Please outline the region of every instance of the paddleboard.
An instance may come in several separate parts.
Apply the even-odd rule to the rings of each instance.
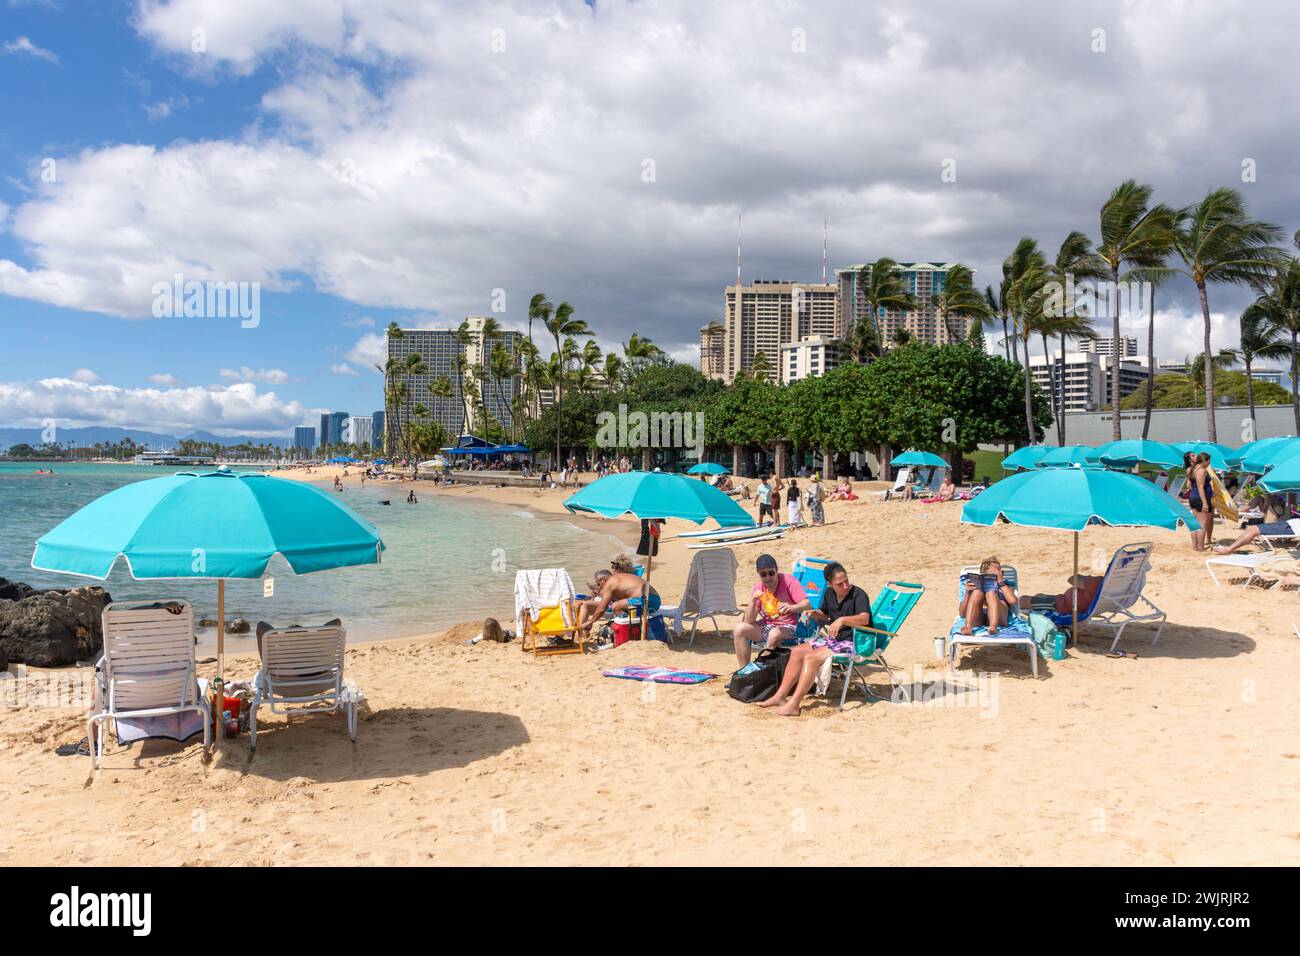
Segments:
[[[692,543],[687,545],[687,550],[698,550],[731,547],[738,545],[774,540],[784,537],[786,531],[785,527],[764,535],[744,538],[729,538]]]
[[[701,539],[712,540],[740,538],[764,535],[778,528],[787,529],[788,525],[750,525],[746,526],[722,528],[708,531],[681,532],[674,537],[697,540]]]

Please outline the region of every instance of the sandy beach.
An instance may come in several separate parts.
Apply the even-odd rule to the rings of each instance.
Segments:
[[[1156,545],[1146,592],[1170,617],[1159,644],[1144,625],[1125,632],[1125,659],[1107,658],[1108,634],[1086,628],[1065,661],[1042,662],[1035,682],[1022,651],[967,650],[953,676],[969,693],[947,686],[932,644],[954,618],[957,569],[993,553],[1019,570],[1022,593],[1061,590],[1071,567],[1071,536],[1005,525],[988,529],[959,524],[960,503],[879,502],[867,484],[856,502],[828,504],[826,527],[796,530],[768,547],[786,570],[799,554],[833,557],[872,595],[889,579],[922,583],[927,591],[887,656],[921,698],[917,703],[867,702],[856,691],[845,710],[811,697],[796,720],[731,701],[722,686],[735,665],[726,618],[722,638],[706,623],[695,645],[640,643],[589,655],[534,659],[513,643],[464,645],[480,621],[416,639],[359,645],[348,650],[347,672],[366,692],[357,745],[349,743],[341,716],[286,718],[267,715],[255,758],[245,737],[223,743],[206,763],[198,743],[111,746],[97,774],[86,757],[58,757],[53,749],[86,733],[79,708],[4,705],[0,722],[0,797],[8,811],[0,835],[0,864],[139,865],[381,863],[498,864],[1300,864],[1300,728],[1295,689],[1300,673],[1300,595],[1293,589],[1214,585],[1184,533],[1098,528],[1083,535],[1082,562],[1101,567],[1120,544],[1148,540]],[[723,675],[703,685],[676,687],[602,678],[611,664],[668,663]],[[476,487],[439,489],[421,482],[418,493],[468,497],[557,513],[567,492]],[[681,541],[666,540],[653,579],[669,603],[681,593],[691,554]],[[748,594],[760,545],[738,548],[741,594]],[[252,676],[255,658],[238,654],[227,661],[229,677]],[[874,689],[888,695],[885,677],[872,671]],[[672,521],[664,537],[689,528]]]

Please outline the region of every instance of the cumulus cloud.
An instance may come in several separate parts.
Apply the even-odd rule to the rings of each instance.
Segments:
[[[7,54],[27,55],[56,64],[60,62],[56,54],[35,44],[27,36],[20,36],[15,40],[4,43],[0,50]]]
[[[284,384],[290,380],[288,373],[278,368],[264,369],[253,369],[247,366],[243,366],[238,370],[226,368],[219,369],[219,375],[224,381],[255,382],[270,384]]]
[[[367,308],[436,309],[441,316],[487,314],[504,293],[503,325],[523,330],[529,295],[543,289],[612,342],[639,331],[676,355],[691,355],[698,327],[718,317],[734,269],[736,217],[744,211],[744,278],[819,278],[823,218],[829,219],[831,268],[887,255],[900,260],[959,259],[975,266],[980,284],[996,282],[1002,260],[1021,235],[1035,235],[1049,252],[1075,227],[1096,236],[1099,205],[1128,176],[1154,184],[1159,199],[1183,206],[1219,184],[1243,189],[1255,213],[1293,228],[1300,223],[1300,180],[1289,175],[1300,102],[1258,92],[1288,88],[1300,8],[1282,1],[1239,7],[1174,0],[1137,4],[1109,0],[1069,7],[1012,3],[933,5],[669,0],[445,5],[394,0],[318,0],[268,5],[262,0],[139,0],[134,20],[137,31],[178,69],[220,80],[274,63],[276,72],[248,127],[198,141],[105,145],[60,158],[60,183],[41,184],[12,212],[10,230],[29,258],[0,261],[0,292],[72,308],[148,319],[152,284],[180,272],[197,281],[260,281],[265,291],[289,290],[301,281]],[[1230,344],[1243,291],[1214,287],[1210,306],[1232,317],[1219,344]],[[1196,316],[1195,294],[1185,283],[1170,283],[1161,308]],[[368,334],[346,356],[357,367],[383,362],[382,337]],[[1257,165],[1256,182],[1240,180],[1246,158]],[[1230,73],[1207,71],[1205,63],[1232,63]]]
[[[62,427],[97,425],[137,428],[179,434],[201,428],[220,434],[248,433],[260,436],[278,435],[306,419],[306,410],[298,401],[283,401],[272,392],[259,393],[254,383],[242,383],[225,386],[176,388],[126,388],[109,384],[81,382],[70,378],[49,378],[28,382],[0,382],[0,419],[14,426],[34,426],[51,417]]]
[[[338,363],[331,366],[331,372],[336,375],[349,376],[358,376],[359,372],[346,363]]]
[[[183,385],[182,380],[170,373],[157,373],[152,375],[148,376],[148,381],[152,384],[163,387],[173,388]]]
[[[72,377],[74,381],[85,384],[93,384],[99,381],[99,376],[94,372],[87,368],[78,368],[73,373]]]

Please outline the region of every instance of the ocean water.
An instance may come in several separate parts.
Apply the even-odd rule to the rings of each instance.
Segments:
[[[625,547],[611,535],[548,516],[455,497],[442,497],[417,487],[418,505],[404,503],[410,484],[367,483],[365,489],[347,488],[339,497],[380,531],[386,546],[380,565],[326,571],[298,577],[278,555],[267,567],[274,580],[274,597],[264,599],[262,579],[226,581],[227,619],[267,620],[276,624],[319,623],[336,616],[343,618],[351,641],[416,635],[513,609],[513,575],[518,568],[566,566],[578,585]],[[199,618],[215,618],[216,582],[195,580],[135,581],[121,559],[105,582],[35,570],[29,567],[36,539],[88,502],[128,482],[148,479],[187,469],[129,465],[0,463],[0,576],[42,588],[102,583],[117,601],[177,597],[191,601]],[[37,467],[54,467],[54,476],[34,476]]]

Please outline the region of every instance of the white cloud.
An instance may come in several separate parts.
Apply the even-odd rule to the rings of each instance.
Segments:
[[[178,388],[127,388],[106,384],[92,384],[68,378],[50,378],[29,382],[0,382],[0,419],[13,426],[34,426],[51,417],[63,428],[90,425],[129,427],[179,434],[202,428],[220,434],[248,433],[261,436],[280,434],[307,418],[305,409],[298,401],[282,401],[272,392],[258,393],[255,383],[242,383],[225,386]]]
[[[12,212],[9,228],[27,259],[0,262],[0,293],[72,308],[148,319],[152,284],[180,272],[193,281],[260,281],[269,293],[301,281],[367,308],[435,309],[444,318],[489,313],[497,288],[507,293],[506,324],[522,330],[529,295],[542,288],[611,341],[641,331],[675,355],[692,355],[698,328],[722,311],[723,288],[734,274],[736,214],[745,212],[745,278],[813,278],[820,274],[821,220],[829,217],[831,267],[887,255],[900,259],[963,259],[988,283],[1021,234],[1035,235],[1049,251],[1073,227],[1096,234],[1099,205],[1129,175],[1154,184],[1159,199],[1183,206],[1217,184],[1243,185],[1257,215],[1300,225],[1300,181],[1288,175],[1300,105],[1288,96],[1260,100],[1258,90],[1287,89],[1300,8],[1287,4],[1223,5],[1105,0],[1085,9],[1013,4],[872,7],[846,1],[826,4],[602,0],[594,10],[577,0],[448,5],[397,0],[311,0],[285,5],[256,0],[139,0],[134,22],[140,34],[184,73],[246,74],[267,63],[268,89],[246,128],[161,145],[111,144],[59,158],[60,183],[42,184]],[[382,335],[365,335],[345,356],[358,369],[384,362]],[[1193,290],[1175,283],[1161,293],[1161,308],[1198,315]],[[1142,113],[1116,133],[1115,110],[1141,89]],[[1211,307],[1233,317],[1245,294],[1215,287]],[[1259,182],[1239,183],[1242,157],[1258,160]],[[1107,27],[1107,53],[1091,53],[1092,28]],[[1232,77],[1206,73],[1205,62],[1233,63]],[[956,183],[939,178],[945,159],[956,161]],[[807,53],[791,48],[796,29],[806,29]],[[204,30],[205,53],[192,52],[194,29]],[[1183,347],[1177,338],[1158,342],[1162,354]]]
[[[359,372],[346,363],[338,363],[331,366],[331,372],[336,375],[351,376],[358,376]]]
[[[291,379],[286,371],[276,368],[255,370],[247,366],[243,366],[237,370],[222,367],[219,371],[219,376],[224,380],[242,382],[256,382],[268,384],[285,384]]]
[[[94,372],[87,368],[77,368],[72,375],[73,380],[85,384],[93,384],[99,381],[99,376]]]
[[[373,318],[367,316],[363,316],[359,318],[344,320],[342,326],[349,328],[372,328],[376,324]]]
[[[6,54],[18,54],[27,55],[57,64],[61,61],[56,54],[35,44],[27,36],[20,36],[16,40],[6,42],[0,49]]]
[[[376,365],[382,366],[387,360],[387,352],[386,335],[382,333],[369,333],[361,336],[346,356],[348,360],[370,370]]]
[[[178,97],[172,97],[151,103],[141,104],[150,122],[156,122],[168,118],[175,110],[187,108],[190,104],[189,98],[183,95]]]
[[[148,381],[152,384],[163,387],[173,388],[183,385],[183,381],[170,373],[157,373],[152,375],[148,376]]]

